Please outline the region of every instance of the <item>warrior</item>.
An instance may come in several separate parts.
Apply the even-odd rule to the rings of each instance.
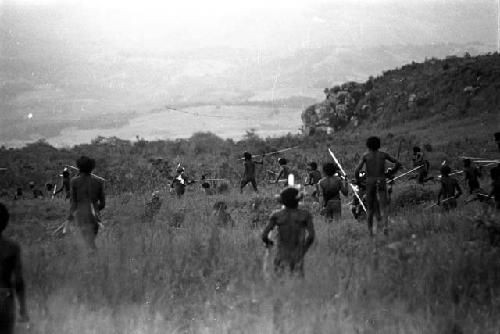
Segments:
[[[95,166],[95,160],[85,156],[81,156],[76,163],[80,172],[79,175],[71,180],[70,213],[68,219],[71,222],[76,216],[76,222],[86,243],[92,250],[96,249],[95,240],[98,232],[100,219],[100,211],[105,208],[105,197],[103,181],[90,174]]]
[[[300,199],[299,192],[296,188],[287,188],[280,193],[280,200],[284,207],[283,209],[273,212],[268,223],[262,234],[262,239],[266,247],[271,247],[274,243],[269,238],[269,233],[276,227],[278,232],[277,235],[277,253],[274,262],[275,271],[278,275],[282,275],[286,271],[293,274],[297,274],[302,278],[304,275],[304,256],[312,244],[315,238],[315,234],[312,215],[306,210],[297,207]]]
[[[25,294],[25,287],[21,259],[21,251],[20,246],[16,243],[7,239],[3,236],[3,232],[7,226],[9,221],[9,213],[6,207],[0,202],[0,333],[5,334],[10,334],[14,333],[14,329],[16,318],[16,312],[15,297],[17,296],[20,308],[20,321],[24,322],[28,321],[28,317]]]

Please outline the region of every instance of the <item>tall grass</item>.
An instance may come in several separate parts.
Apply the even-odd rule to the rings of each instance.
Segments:
[[[20,201],[8,203],[13,215],[7,234],[22,244],[32,325],[31,332],[44,333],[391,333],[497,333],[500,326],[500,266],[498,250],[490,247],[474,229],[472,217],[478,208],[468,206],[447,214],[414,207],[395,212],[391,219],[391,233],[389,237],[368,238],[365,224],[354,221],[345,206],[342,221],[328,225],[315,213],[316,242],[306,257],[306,277],[302,280],[291,278],[265,280],[262,270],[264,249],[260,241],[261,228],[253,230],[249,222],[251,211],[249,203],[254,195],[231,193],[228,202],[236,223],[234,227],[217,227],[210,214],[213,203],[223,197],[207,197],[197,192],[190,192],[180,200],[165,194],[162,209],[152,223],[140,223],[143,207],[142,194],[112,197],[104,213],[105,227],[99,234],[97,254],[89,253],[79,240],[78,231],[71,229],[65,237],[52,236],[45,226],[63,221],[67,213],[67,204],[63,201]],[[173,215],[184,218],[180,228],[171,227]],[[278,190],[265,189],[262,194],[269,197]]]

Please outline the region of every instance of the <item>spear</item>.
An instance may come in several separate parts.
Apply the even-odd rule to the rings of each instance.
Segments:
[[[409,171],[402,174],[398,176],[393,179],[387,181],[387,183],[391,183],[396,180],[413,172],[423,167],[424,166],[418,166],[414,168]]]
[[[91,175],[103,181],[107,181],[107,180],[93,173],[91,173]],[[71,165],[65,165],[65,166],[73,169],[79,171],[79,169],[78,168]]]
[[[436,203],[430,206],[425,208],[425,210],[430,209],[434,207],[438,206],[456,197],[453,196],[448,198],[447,198],[442,201],[438,204],[439,203]]]
[[[484,160],[484,158],[473,157],[467,156],[459,156],[460,159],[464,159],[477,160]]]
[[[341,172],[341,173],[348,182],[350,186],[362,207],[365,212],[367,212],[366,208],[360,196],[359,195],[358,191],[354,185],[348,180],[346,172],[344,170],[341,165],[339,161],[331,150],[332,149],[328,148],[329,153],[339,168]]]
[[[473,162],[478,163],[482,163],[491,164],[500,163],[500,160],[477,160]]]
[[[295,146],[293,147],[287,148],[280,150],[271,152],[263,153],[265,154],[256,155],[252,155],[253,158],[261,156],[271,155],[285,152],[299,147],[301,146]],[[239,160],[244,160],[244,158],[239,158]]]

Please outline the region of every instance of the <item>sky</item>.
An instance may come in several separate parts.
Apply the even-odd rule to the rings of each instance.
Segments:
[[[336,44],[371,46],[379,44],[461,42],[479,41],[483,43],[497,44],[498,37],[497,20],[497,0],[477,0],[473,1],[455,0],[351,0],[210,0],[165,1],[149,0],[91,0],[87,1],[67,0],[0,0],[2,13],[0,28],[36,31],[46,35],[40,37],[46,40],[48,35],[75,47],[88,43],[111,49],[151,52],[169,52],[207,47],[226,47],[269,50],[287,50]]]

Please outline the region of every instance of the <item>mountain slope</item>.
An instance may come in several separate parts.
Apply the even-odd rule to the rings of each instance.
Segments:
[[[468,55],[462,58],[451,56],[441,60],[433,58],[421,63],[412,63],[390,71],[386,71],[380,76],[369,80],[362,84],[351,82],[327,90],[327,99],[306,109],[303,114],[304,125],[309,130],[318,126],[329,126],[336,129],[346,127],[355,128],[363,123],[367,126],[385,128],[417,120],[423,120],[443,122],[453,119],[470,117],[475,118],[484,117],[492,121],[491,126],[498,126],[498,111],[500,104],[500,54],[473,56]]]

